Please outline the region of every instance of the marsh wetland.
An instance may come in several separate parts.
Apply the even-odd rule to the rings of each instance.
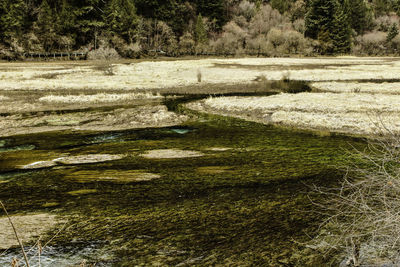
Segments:
[[[241,109],[230,111],[237,119],[223,112],[190,109],[190,102],[205,101],[211,95],[235,97],[247,99],[256,96],[267,98],[282,89],[256,79],[265,75],[272,82],[280,81],[290,59],[265,59],[265,69],[260,59],[242,59],[253,68],[243,66],[245,75],[240,76],[239,60],[226,60],[229,66],[216,66],[205,60],[199,62],[201,66],[208,64],[203,71],[203,82],[199,85],[195,79],[198,67],[191,61],[181,61],[183,72],[169,68],[166,73],[153,71],[149,82],[140,81],[143,69],[152,62],[137,63],[131,70],[127,64],[117,65],[115,74],[101,89],[75,88],[79,83],[70,84],[63,80],[62,73],[49,81],[56,87],[35,89],[47,81],[41,75],[39,79],[28,71],[23,73],[20,88],[9,72],[3,72],[0,103],[4,103],[0,119],[0,197],[15,220],[19,231],[25,232],[24,245],[31,248],[40,237],[43,243],[52,240],[42,252],[42,266],[76,266],[84,261],[97,266],[304,266],[307,261],[301,252],[304,248],[303,244],[314,235],[323,217],[315,212],[311,200],[318,201],[318,196],[310,194],[312,185],[334,186],[342,179],[343,173],[338,167],[346,164],[348,149],[365,147],[365,142],[352,132],[332,131],[328,128],[309,130],[283,123],[272,125],[251,116],[258,110],[240,117]],[[302,75],[301,71],[328,73],[331,68],[338,68],[328,78],[348,69],[355,78],[358,64],[369,67],[377,63],[375,59],[327,59],[333,67],[315,66],[317,60],[306,59],[303,65],[312,64],[312,69],[297,70],[301,59],[294,59],[291,77],[306,84],[312,80]],[[86,95],[139,93],[137,87],[133,92],[127,91],[128,82],[123,82],[123,88],[109,88],[112,81],[118,86],[117,78],[129,79],[128,72],[135,76],[135,69],[140,73],[130,82],[141,85],[151,94],[145,99],[119,98],[115,101],[93,100],[89,97],[82,103],[70,103],[70,95]],[[0,265],[9,264],[16,255],[21,256],[13,236],[7,231],[0,231]],[[169,77],[165,86],[152,88],[154,76],[162,80],[165,75]],[[49,95],[68,97],[54,102],[45,102],[38,100]],[[232,83],[225,81],[227,73],[237,75]],[[169,61],[153,64],[163,70],[159,65],[179,65]],[[16,110],[15,103],[26,103],[25,110]],[[37,261],[34,248],[30,253],[34,267]],[[179,78],[176,85],[170,76],[171,72]],[[219,77],[216,68],[227,69]],[[389,61],[388,66],[397,66],[397,62]],[[1,216],[0,226],[7,227]],[[78,74],[78,80],[85,76],[83,72]],[[183,82],[185,73],[191,77]],[[77,66],[87,71],[89,66]],[[28,83],[27,79],[33,79],[36,83]],[[34,101],[27,99],[32,94]],[[71,86],[65,90],[63,84]]]

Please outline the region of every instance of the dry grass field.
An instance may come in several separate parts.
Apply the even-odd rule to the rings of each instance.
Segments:
[[[394,58],[365,58],[345,57],[343,58],[257,58],[145,61],[101,62],[50,62],[0,63],[0,111],[2,115],[0,135],[5,136],[24,133],[71,129],[82,130],[90,130],[96,128],[104,130],[116,130],[154,126],[165,126],[179,124],[187,118],[171,113],[162,107],[162,95],[178,91],[183,87],[185,92],[195,93],[202,86],[233,85],[245,88],[258,80],[277,81],[283,79],[309,81],[315,91],[332,92],[324,94],[306,93],[295,96],[287,94],[262,98],[209,99],[202,102],[201,109],[208,108],[209,111],[232,115],[247,111],[246,117],[254,120],[303,128],[320,129],[343,132],[370,133],[375,129],[374,125],[382,116],[396,127],[396,104],[398,100],[400,72],[400,61]],[[113,107],[105,111],[103,107]]]

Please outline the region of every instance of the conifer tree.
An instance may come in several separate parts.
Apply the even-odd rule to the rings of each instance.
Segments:
[[[333,22],[333,28],[331,34],[333,42],[334,49],[333,53],[349,53],[351,49],[351,30],[348,18],[343,9],[339,4],[335,13],[335,14]]]
[[[76,0],[77,3],[74,4],[75,8],[73,11],[75,20],[74,30],[76,34],[76,38],[78,43],[85,44],[94,41],[97,34],[105,25],[104,18],[104,13],[106,1],[102,0],[82,0],[78,1]]]
[[[9,43],[12,38],[18,38],[22,33],[27,9],[24,0],[0,0],[0,40],[3,42]]]
[[[349,52],[351,47],[351,33],[349,25],[349,21],[342,7],[337,0],[313,0],[310,4],[309,10],[306,15],[305,22],[305,36],[313,39],[317,39],[320,41],[322,49],[321,53],[342,53]]]
[[[305,20],[305,36],[316,40],[322,28],[328,31],[332,30],[333,26],[333,22],[335,14],[337,7],[337,0],[312,0],[310,4],[309,10],[306,15]]]
[[[369,5],[366,1],[362,0],[341,0],[340,3],[342,4],[343,10],[348,17],[351,28],[355,30],[357,34],[363,34],[366,30],[371,30],[373,23],[373,15],[371,9]]]
[[[69,33],[73,29],[75,22],[75,17],[73,13],[72,11],[71,13],[72,7],[68,4],[67,0],[62,0],[59,10],[58,15],[58,22],[57,20],[58,32],[61,34]]]
[[[112,0],[107,8],[106,17],[107,24],[111,31],[120,35],[129,43],[132,43],[139,21],[133,0]]]
[[[56,37],[56,32],[55,27],[56,19],[54,10],[52,10],[50,6],[47,1],[48,0],[43,0],[40,6],[37,23],[36,21],[37,34],[43,45],[43,47],[46,51],[50,51],[53,48]]]
[[[197,44],[205,44],[207,41],[207,32],[201,15],[200,13],[197,17],[195,27],[195,32],[194,30],[195,36],[195,40]]]

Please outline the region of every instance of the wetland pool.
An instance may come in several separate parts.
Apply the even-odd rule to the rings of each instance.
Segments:
[[[336,167],[346,161],[345,151],[352,146],[363,146],[363,141],[338,135],[324,136],[302,131],[294,131],[221,116],[197,114],[197,118],[175,127],[157,128],[112,132],[53,132],[0,138],[0,198],[5,204],[10,214],[49,213],[59,215],[66,222],[46,234],[43,239],[53,239],[43,257],[49,262],[59,260],[58,266],[69,266],[84,260],[97,266],[193,266],[216,265],[243,266],[296,266],[296,254],[299,249],[299,242],[305,241],[315,230],[321,218],[314,213],[308,195],[310,185],[335,185],[343,175]],[[0,263],[11,262],[11,258],[19,253],[16,248],[0,253]],[[71,261],[63,260],[72,253],[76,255]],[[23,168],[34,163],[35,168]]]

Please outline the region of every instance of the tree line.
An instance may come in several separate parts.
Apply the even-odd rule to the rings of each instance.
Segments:
[[[98,49],[105,55],[119,55],[125,57],[138,57],[154,52],[160,52],[172,55],[191,55],[206,54],[229,55],[254,54],[269,56],[276,56],[294,54],[312,55],[319,54],[366,54],[370,55],[397,54],[400,47],[400,37],[398,37],[398,26],[400,22],[400,0],[168,0],[162,1],[150,0],[0,0],[0,56],[9,53],[70,51]]]

